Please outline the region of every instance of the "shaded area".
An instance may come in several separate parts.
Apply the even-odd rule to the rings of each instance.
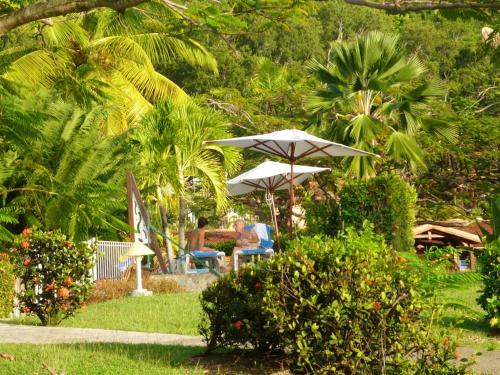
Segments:
[[[58,372],[75,375],[128,374],[146,373],[151,375],[158,374],[197,374],[202,373],[200,366],[195,361],[187,361],[190,357],[201,354],[204,349],[197,347],[121,344],[103,344],[92,343],[88,344],[56,345],[32,345],[0,344],[0,352],[4,352],[14,356],[14,360],[0,360],[0,374],[28,374],[36,372],[43,373],[42,368],[44,363]]]

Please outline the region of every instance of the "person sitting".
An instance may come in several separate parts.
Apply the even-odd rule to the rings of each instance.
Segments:
[[[206,252],[213,252],[217,253],[218,251],[214,249],[205,246],[205,229],[208,224],[208,220],[203,217],[199,217],[197,225],[197,229],[193,230],[189,235],[188,242],[188,248],[187,246],[189,252],[195,252],[199,251]],[[222,272],[227,272],[229,269],[225,264],[223,260],[217,258],[217,264],[219,268]],[[201,257],[200,255],[197,256]]]
[[[237,220],[234,224],[234,228],[237,233],[236,247],[240,248],[249,246],[250,245],[256,245],[257,248],[260,241],[258,236],[254,229],[249,230],[245,230],[245,222],[242,220]]]
[[[205,229],[208,224],[208,220],[201,216],[198,220],[197,229],[190,232],[188,240],[188,251],[216,251],[213,249],[205,246]]]

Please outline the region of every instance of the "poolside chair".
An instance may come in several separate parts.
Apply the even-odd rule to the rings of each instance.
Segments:
[[[250,230],[254,229],[258,236],[260,241],[260,244],[258,248],[253,248],[245,249],[234,251],[233,256],[233,266],[236,273],[242,264],[253,263],[262,259],[267,259],[273,256],[274,254],[273,246],[274,242],[271,238],[271,226],[266,224],[258,223],[254,225],[249,225],[245,226],[245,230]]]
[[[175,258],[174,272],[177,273],[188,274],[203,273],[207,273],[212,270],[216,270],[218,272],[222,272],[221,266],[225,266],[225,253],[218,251],[191,251],[179,256]],[[193,269],[189,268],[190,263],[194,261],[196,264],[201,264],[205,267]]]

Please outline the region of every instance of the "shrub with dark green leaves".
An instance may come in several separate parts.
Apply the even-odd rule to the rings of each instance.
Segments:
[[[480,257],[480,260],[482,264],[481,271],[483,275],[483,287],[478,302],[486,312],[487,318],[489,320],[489,324],[493,331],[500,332],[500,238],[497,239],[487,244],[486,243],[485,248]]]
[[[395,254],[386,244],[382,236],[374,234],[372,228],[366,224],[358,234],[352,227],[337,239],[322,236],[305,237],[290,242],[288,251],[276,254],[272,259],[246,268],[238,275],[228,275],[202,294],[202,305],[205,315],[201,332],[207,339],[210,348],[218,346],[238,347],[251,345],[262,350],[283,349],[293,371],[323,374],[466,374],[467,363],[457,367],[451,360],[455,354],[455,346],[448,338],[437,335],[436,340],[431,330],[435,309],[427,303],[418,290],[418,278],[403,258]]]
[[[273,324],[277,326],[284,346],[289,349],[292,365],[295,369],[311,373],[331,373],[340,374],[363,373],[385,373],[389,374],[420,373],[424,369],[439,371],[429,373],[457,374],[465,372],[447,363],[454,355],[454,347],[447,339],[442,346],[429,339],[428,318],[433,310],[419,293],[417,277],[411,269],[407,269],[404,260],[387,247],[382,236],[373,234],[372,229],[366,226],[359,233],[351,228],[337,239],[319,236],[303,238],[292,243],[286,254],[279,254],[270,261],[264,301],[265,310],[271,315]]]
[[[199,328],[200,334],[206,338],[208,352],[222,346],[238,348],[243,346],[250,345],[258,351],[278,350],[280,346],[280,340],[278,332],[270,325],[270,317],[264,312],[262,303],[264,294],[263,280],[266,275],[266,268],[255,267],[243,267],[238,273],[232,271],[220,279],[203,292],[200,299],[202,308],[204,313]]]
[[[20,279],[25,290],[18,295],[21,312],[35,314],[40,320],[43,325],[57,325],[64,319],[74,314],[77,309],[82,306],[88,297],[92,283],[91,271],[93,267],[93,257],[95,249],[85,244],[74,243],[66,238],[66,236],[57,231],[45,232],[37,230],[25,229],[22,234],[15,239],[14,246],[10,251],[16,274]]]
[[[376,232],[383,235],[387,242],[399,251],[408,251],[412,250],[414,242],[413,228],[415,224],[415,208],[417,195],[415,189],[398,176],[392,175],[380,176],[367,180],[352,181],[345,185],[340,192],[341,211],[340,215],[345,227],[352,226],[360,230],[365,219],[373,223]]]
[[[0,254],[0,318],[5,318],[9,316],[13,309],[14,285],[14,277],[13,268],[10,262],[7,254]]]

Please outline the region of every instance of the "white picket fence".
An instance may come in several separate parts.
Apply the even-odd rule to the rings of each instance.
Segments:
[[[95,264],[93,272],[94,280],[109,279],[121,279],[124,272],[128,265],[132,264],[134,258],[123,256],[133,244],[132,242],[102,241],[97,241],[97,250],[95,256]]]

